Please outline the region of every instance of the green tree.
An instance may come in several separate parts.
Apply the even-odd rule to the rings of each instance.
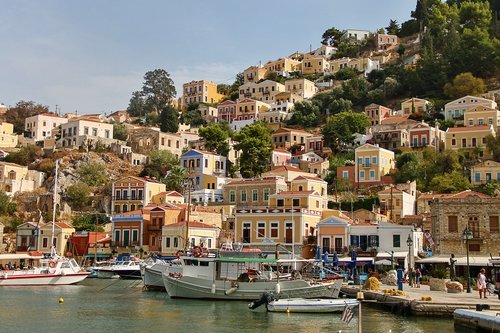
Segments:
[[[72,224],[76,231],[85,231],[96,232],[94,231],[104,232],[104,225],[109,222],[108,218],[103,214],[83,214],[81,215],[74,215],[72,218]]]
[[[194,127],[197,127],[202,126],[206,124],[206,122],[203,118],[200,110],[197,108],[193,110],[189,110],[188,106],[188,110],[182,113],[180,117],[180,121],[185,124],[188,124]]]
[[[400,27],[397,21],[398,20],[393,20],[391,19],[388,26],[385,29],[387,33],[387,34],[398,35],[400,31]]]
[[[239,142],[234,148],[242,151],[239,161],[241,175],[245,178],[259,177],[263,173],[267,171],[269,166],[269,162],[272,154],[272,148],[270,131],[266,125],[261,122],[256,122],[256,123],[243,127],[240,132],[235,134],[234,139]]]
[[[205,149],[211,152],[213,152],[227,157],[229,153],[230,149],[228,141],[231,131],[227,123],[213,123],[209,125],[204,127],[199,128],[199,134],[201,138],[205,140]]]
[[[5,115],[5,121],[9,123],[13,124],[14,133],[19,134],[23,134],[25,125],[25,119],[32,116],[48,112],[48,106],[41,105],[36,103],[32,101],[19,101],[15,106],[8,109]]]
[[[350,100],[354,106],[361,107],[367,105],[368,92],[370,89],[370,84],[366,79],[362,78],[353,78],[353,79],[346,81],[342,83],[343,98]]]
[[[336,74],[335,72],[335,79],[338,80],[346,80],[351,79],[358,76],[359,74],[359,72],[355,69],[348,67],[340,69]]]
[[[89,205],[90,201],[91,188],[86,184],[80,181],[70,186],[66,189],[64,198],[69,205],[75,210],[79,210]]]
[[[344,33],[344,32],[333,27],[329,29],[328,29],[323,33],[321,42],[323,45],[338,46],[342,37]]]
[[[480,29],[486,31],[489,29],[491,23],[492,17],[492,13],[490,9],[489,3],[485,1],[467,1],[460,4],[459,9],[459,15],[461,27],[465,29]]]
[[[128,137],[128,131],[126,126],[122,123],[115,122],[114,124],[113,122],[113,138],[119,140],[123,141],[127,141]]]
[[[327,108],[327,114],[325,115],[334,115],[343,112],[347,112],[352,110],[352,103],[350,100],[342,98],[338,98],[340,99],[335,99],[330,102]]]
[[[463,176],[460,172],[454,171],[454,172],[436,176],[430,181],[429,188],[431,191],[435,191],[437,193],[454,193],[466,190],[472,187],[470,183],[467,178]]]
[[[500,136],[493,137],[491,134],[486,137],[486,146],[488,150],[492,153],[494,161],[499,162],[500,162]]]
[[[402,23],[401,26],[400,33],[399,31],[398,37],[402,38],[406,37],[411,36],[419,32],[419,25],[418,21],[414,19],[410,19]]]
[[[82,182],[90,186],[98,186],[105,185],[109,181],[109,177],[107,173],[107,168],[105,164],[94,161],[90,161],[81,164],[76,170],[76,172]]]
[[[129,102],[129,106],[127,107],[127,111],[131,116],[138,117],[145,116],[146,110],[145,100],[144,100],[140,91],[136,91],[132,93],[132,96]]]
[[[352,144],[354,141],[353,134],[355,133],[364,132],[365,128],[370,125],[370,121],[368,119],[363,113],[345,112],[341,112],[328,118],[326,125],[323,127],[322,132],[324,139],[325,145],[329,147],[334,151],[339,151],[344,144]]]
[[[182,193],[188,178],[188,174],[185,168],[184,168],[179,165],[174,165],[171,169],[166,176],[163,181],[165,184],[167,190],[176,191]]]
[[[178,131],[179,127],[178,113],[176,109],[170,104],[168,104],[163,107],[160,114],[160,130],[163,132],[175,133]]]
[[[18,164],[20,165],[27,166],[36,160],[42,158],[42,150],[40,147],[32,145],[22,146],[19,151],[10,153],[5,159],[5,161]]]
[[[154,177],[159,180],[165,176],[169,170],[171,170],[175,165],[179,165],[179,160],[174,154],[169,151],[165,150],[152,150],[148,155],[148,162],[144,166],[141,176],[145,176]]]
[[[294,111],[291,118],[287,122],[288,125],[301,125],[305,127],[314,127],[319,125],[320,121],[320,113],[319,108],[314,102],[307,100],[302,101],[294,103]]]
[[[12,215],[15,211],[16,213],[16,203],[14,203],[10,197],[2,191],[0,191],[0,214],[3,215]]]
[[[478,96],[485,91],[485,85],[483,80],[479,78],[474,77],[471,73],[461,73],[455,77],[451,83],[447,83],[444,87],[444,93],[452,99],[456,99],[467,95]]]

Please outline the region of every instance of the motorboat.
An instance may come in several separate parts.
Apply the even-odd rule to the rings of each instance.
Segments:
[[[269,293],[264,293],[260,299],[250,303],[248,307],[253,310],[258,309],[261,305],[265,305],[265,309],[270,312],[283,312],[290,313],[288,312],[309,313],[325,313],[342,312],[347,307],[351,308],[359,305],[359,301],[352,299],[312,299],[298,298],[276,299],[273,294],[268,292]]]
[[[294,274],[289,278],[280,277],[279,265],[285,264],[279,259],[264,258],[200,257],[183,257],[181,259],[182,272],[163,273],[163,282],[170,297],[177,298],[210,299],[241,300],[254,300],[258,298],[265,292],[273,291],[278,298],[337,298],[339,294],[343,277],[341,276],[328,280],[305,279],[298,274]]]
[[[27,286],[50,285],[67,285],[79,283],[85,279],[90,273],[83,270],[74,259],[70,259],[62,257],[55,257],[48,259],[40,259],[40,267],[29,268],[20,270],[6,270],[0,271],[0,286]]]
[[[149,260],[140,265],[141,267],[141,274],[145,288],[149,290],[166,290],[163,282],[162,274],[166,272],[169,273],[182,273],[182,267],[178,259],[171,260],[157,259],[154,260]]]
[[[97,271],[97,278],[112,278],[116,276],[125,279],[141,279],[140,261],[118,261],[112,265],[103,267]]]

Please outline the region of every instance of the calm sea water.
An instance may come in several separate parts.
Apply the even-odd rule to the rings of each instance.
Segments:
[[[142,281],[87,279],[81,285],[53,287],[0,287],[0,332],[177,332],[181,333],[238,332],[339,332],[357,332],[357,316],[347,325],[340,320],[340,314],[295,314],[252,312],[247,307],[247,302],[208,301],[194,300],[170,299],[165,292],[142,291]],[[454,332],[452,319],[443,319],[397,316],[375,308],[370,305],[363,305],[363,332],[368,333],[388,332],[401,333],[437,332],[442,333]],[[58,304],[59,297],[64,298],[64,303]]]

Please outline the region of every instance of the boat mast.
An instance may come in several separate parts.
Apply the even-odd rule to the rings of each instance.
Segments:
[[[51,247],[51,257],[53,257],[57,256],[56,250],[54,245],[55,235],[55,224],[56,214],[57,194],[57,184],[58,170],[58,166],[59,160],[55,160],[55,173],[54,180],[53,201],[53,207],[52,226]]]

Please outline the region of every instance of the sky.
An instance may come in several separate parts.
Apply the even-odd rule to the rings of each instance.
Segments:
[[[174,81],[179,97],[183,83],[201,79],[230,84],[234,82],[235,75],[250,66],[287,56],[296,51],[305,51],[319,47],[322,33],[330,27],[360,29],[375,31],[388,25],[390,18],[401,23],[409,19],[411,11],[415,8],[416,0],[210,0],[43,0],[0,0],[0,102],[10,107],[22,100],[48,106],[50,111],[58,110],[62,114],[75,111],[80,114],[109,113],[126,108],[134,91],[141,90],[145,72],[160,68],[166,70]]]

